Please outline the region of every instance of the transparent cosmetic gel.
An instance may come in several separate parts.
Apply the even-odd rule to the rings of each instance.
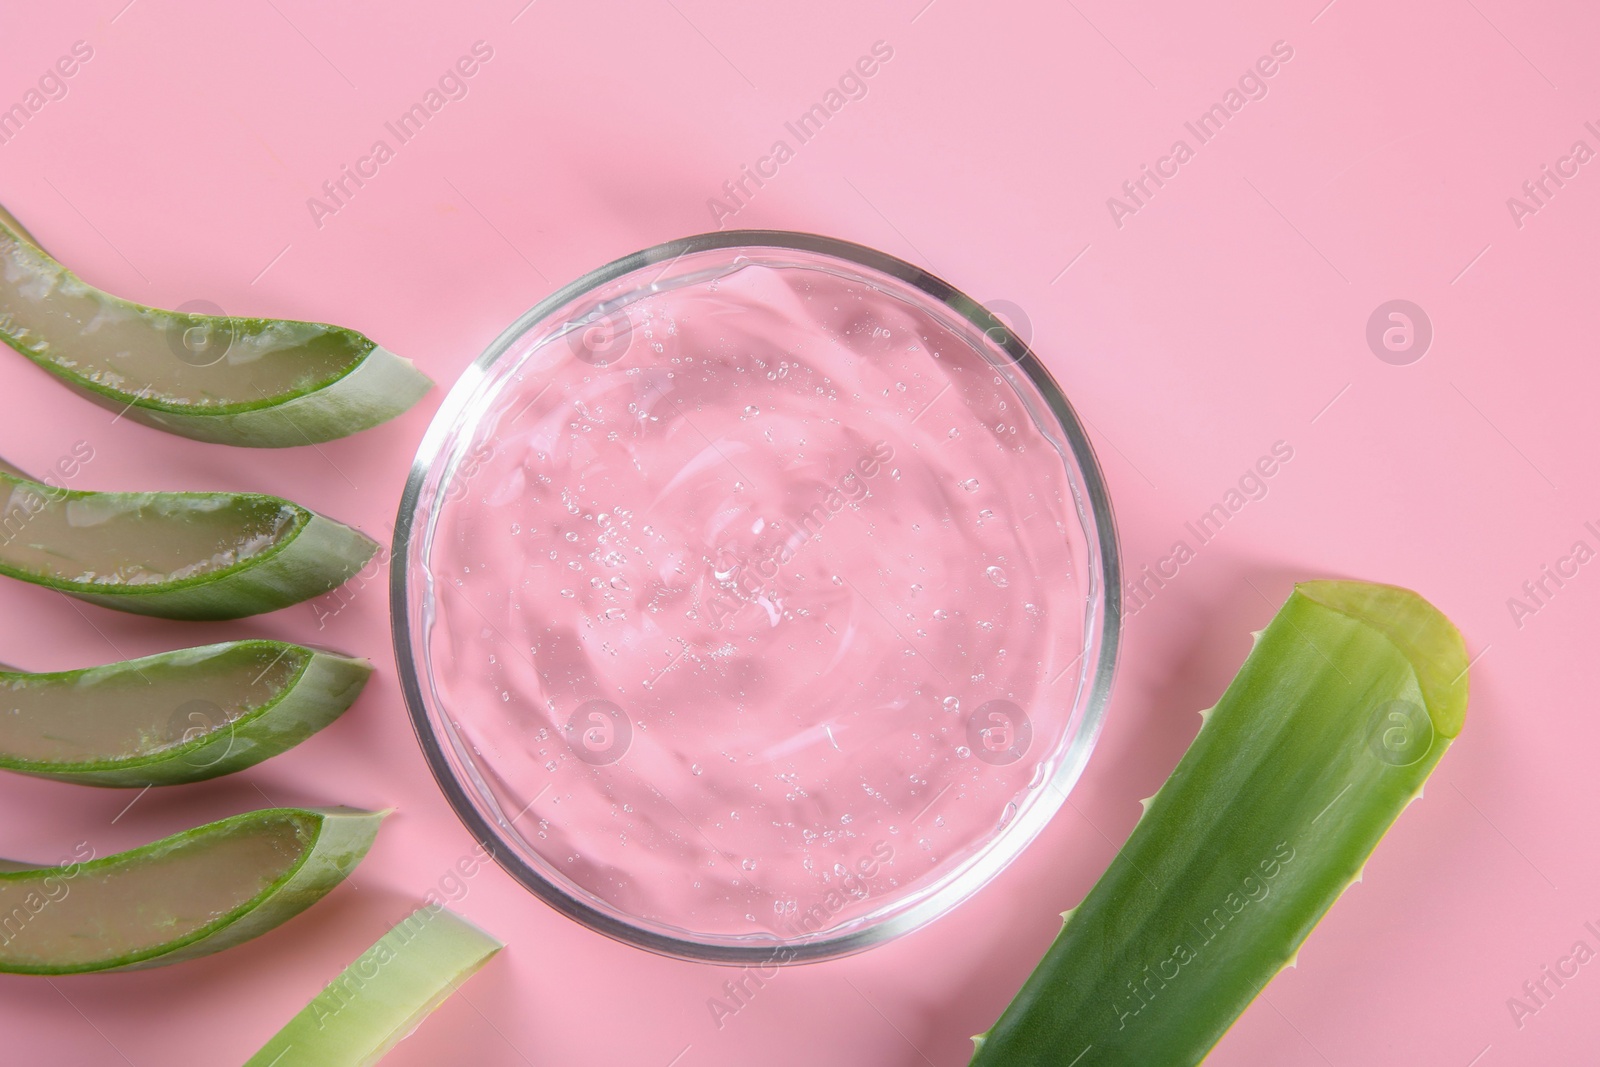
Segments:
[[[855,950],[929,920],[972,893],[1022,847],[1063,800],[1094,740],[1114,652],[1114,539],[1093,456],[1048,374],[997,319],[910,266],[855,246],[792,234],[730,234],[690,240],[624,260],[563,291],[512,329],[456,389],[423,446],[400,520],[395,606],[402,667],[419,733],[451,800],[511,871],[558,907],[605,932],[665,953],[711,959],[808,959]]]

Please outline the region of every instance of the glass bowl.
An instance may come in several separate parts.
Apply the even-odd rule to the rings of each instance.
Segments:
[[[523,314],[460,378],[427,431],[409,476],[395,531],[391,610],[399,672],[414,727],[433,774],[460,818],[513,877],[558,911],[616,939],[675,957],[726,963],[790,963],[854,953],[927,923],[977,892],[1030,842],[1067,797],[1099,733],[1114,667],[1120,618],[1119,567],[1110,501],[1084,429],[1047,370],[1007,324],[936,277],[881,252],[819,235],[739,230],[686,238],[630,255],[584,276]]]

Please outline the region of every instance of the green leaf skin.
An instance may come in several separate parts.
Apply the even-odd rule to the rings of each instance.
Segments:
[[[339,884],[365,858],[385,814],[344,808],[316,809],[276,808],[236,815],[115,856],[50,867],[0,869],[0,973],[54,975],[161,967],[221,951],[268,932],[308,908]]]
[[[200,315],[154,309],[115,297],[84,283],[42,249],[9,213],[0,207],[0,339],[88,399],[132,420],[196,440],[249,447],[289,447],[330,441],[372,427],[406,411],[433,386],[414,366],[358,333],[340,327],[294,321]]]
[[[0,225],[10,229],[17,236],[21,238],[39,250],[43,251],[41,243],[2,205],[0,205]]]
[[[1048,1065],[1170,1067],[1198,1064],[1271,978],[1294,958],[1304,938],[1351,882],[1400,812],[1420,795],[1429,773],[1462,727],[1467,701],[1467,656],[1460,634],[1441,613],[1409,590],[1358,582],[1318,581],[1299,584],[1265,631],[1167,782],[1161,787],[1110,868],[1066,921],[1045,958],[991,1031],[979,1038],[974,1067]]]
[[[244,1067],[367,1067],[377,1062],[504,946],[498,941],[440,905],[429,904],[400,923],[346,969],[248,1061]]]
[[[126,612],[189,620],[233,619],[275,610],[324,594],[349,580],[377,550],[378,544],[357,531],[277,497],[232,493],[101,493],[63,490],[21,477],[0,464],[0,574],[56,590],[82,600]]]
[[[0,769],[85,785],[134,788],[195,782],[233,773],[288,750],[332,722],[354,702],[373,671],[369,662],[283,642],[252,640],[182,650],[84,670],[34,674],[0,670]]]

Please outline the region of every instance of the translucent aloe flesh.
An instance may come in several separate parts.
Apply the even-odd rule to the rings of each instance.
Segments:
[[[401,922],[347,968],[246,1063],[245,1067],[366,1067],[375,1063],[502,948],[503,944],[440,905],[428,905]]]
[[[1110,868],[1066,921],[1045,958],[992,1030],[980,1038],[973,1064],[988,1067],[1139,1065],[1169,1067],[1199,1063],[1266,983],[1287,963],[1329,907],[1354,880],[1395,818],[1414,798],[1464,722],[1468,659],[1460,635],[1444,616],[1413,592],[1360,582],[1321,581],[1300,584],[1264,632],[1168,781],[1145,805],[1145,813]]]
[[[252,812],[202,826],[125,853],[61,866],[17,869],[13,863],[0,873],[0,972],[53,975],[163,966],[224,950],[275,928],[321,899],[353,870],[369,850],[384,814],[344,809],[278,809]]]
[[[182,650],[84,670],[31,674],[0,668],[0,769],[87,785],[133,787],[194,782],[238,771],[289,749],[337,718],[357,698],[373,669],[368,662],[282,642],[253,640]]]
[[[89,286],[45,252],[11,215],[0,208],[0,338],[84,396],[119,414],[162,430],[204,441],[256,447],[287,447],[327,441],[374,426],[404,412],[432,387],[430,380],[405,361],[356,332],[336,326],[293,321],[201,315],[143,307]]]
[[[106,493],[69,491],[34,482],[0,463],[0,574],[52,588],[83,600],[124,611],[181,619],[232,619],[274,610],[326,593],[354,575],[378,547],[375,542],[354,530],[277,497],[232,493]]]

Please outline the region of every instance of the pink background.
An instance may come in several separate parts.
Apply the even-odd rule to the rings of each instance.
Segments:
[[[1600,523],[1595,345],[1600,162],[1591,162],[1519,226],[1506,201],[1600,122],[1599,17],[1573,3],[1450,0],[1132,5],[975,4],[970,0],[748,5],[719,0],[463,0],[453,3],[110,1],[13,5],[0,38],[0,107],[16,102],[79,39],[95,54],[0,153],[0,199],[87,280],[151,304],[207,299],[232,312],[342,321],[415,360],[445,387],[512,318],[567,280],[630,250],[715,227],[707,201],[777,139],[880,39],[894,57],[731,221],[853,238],[929,267],[975,297],[1024,309],[1033,342],[1089,423],[1113,490],[1130,571],[1154,562],[1278,440],[1295,458],[1131,620],[1106,732],[1072,801],[1021,860],[976,898],[932,927],[856,958],[785,971],[719,1031],[706,1004],[732,972],[648,956],[560,919],[492,867],[476,876],[459,908],[512,946],[390,1058],[392,1064],[956,1065],[1004,1006],[1170,769],[1294,578],[1343,574],[1412,585],[1458,620],[1478,661],[1467,731],[1346,896],[1216,1051],[1215,1065],[1500,1065],[1592,1062],[1600,1036],[1600,963],[1589,964],[1519,1029],[1506,1002],[1600,921],[1594,666],[1600,563],[1589,564],[1519,626],[1507,601]],[[287,927],[222,956],[140,975],[0,980],[5,1060],[59,1064],[215,1065],[242,1061],[349,960],[416,902],[472,844],[426,774],[394,681],[383,581],[370,583],[320,633],[313,606],[214,628],[136,620],[13,583],[0,584],[0,660],[56,670],[246,634],[314,641],[372,657],[382,673],[350,714],[297,750],[237,777],[143,796],[12,777],[0,781],[0,854],[50,862],[87,839],[101,855],[267,802],[399,807],[355,880]],[[387,540],[409,460],[443,389],[392,425],[315,449],[255,453],[170,439],[74,398],[18,356],[0,359],[4,455],[39,471],[85,440],[96,452],[75,488],[258,489],[290,496]],[[494,57],[341,211],[314,223],[306,201],[375,140],[479,39]],[[1437,334],[1420,362],[1380,362],[1364,338],[1368,315],[1394,297],[1421,304]],[[1280,39],[1294,54],[1210,144],[1184,130]],[[1183,137],[1196,153],[1119,228],[1106,201]]]

